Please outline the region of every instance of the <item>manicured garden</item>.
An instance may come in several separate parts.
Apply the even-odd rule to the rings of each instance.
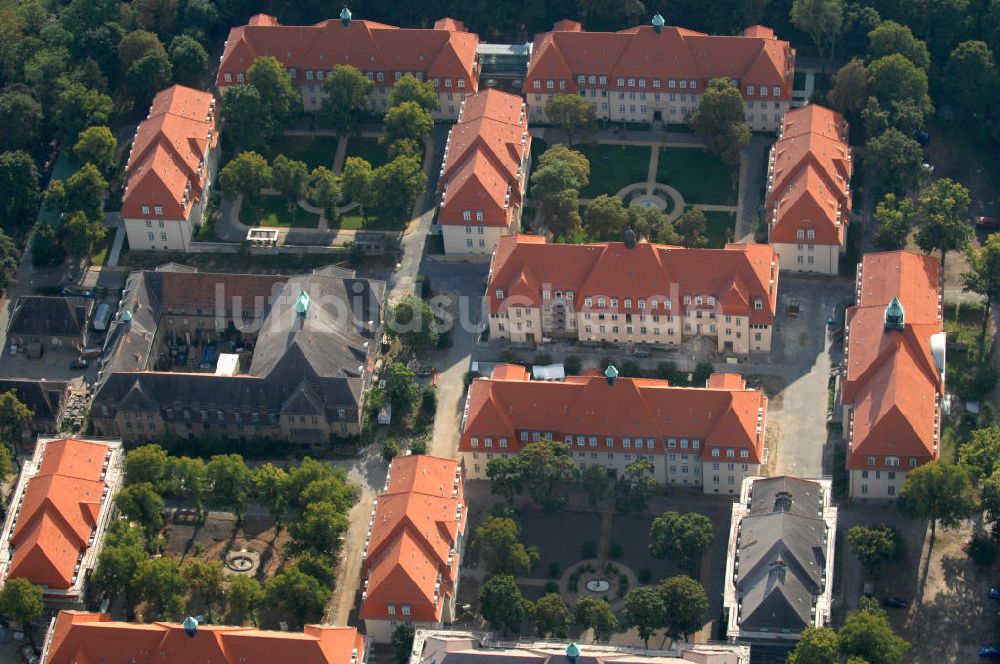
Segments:
[[[327,168],[332,168],[339,138],[331,136],[283,136],[272,144],[272,148],[275,155],[282,154],[291,159],[305,162],[310,170],[322,165]]]
[[[346,157],[361,157],[370,163],[374,169],[388,162],[385,148],[380,144],[378,138],[372,137],[353,137],[348,140],[346,152]]]
[[[703,211],[707,221],[705,235],[709,241],[708,247],[719,248],[724,247],[726,243],[730,238],[735,228],[735,214],[730,212],[710,211]]]
[[[738,175],[738,167],[729,165],[707,150],[700,148],[670,148],[661,149],[657,172],[657,181],[671,186],[677,189],[688,204],[735,205],[737,201]]]
[[[274,227],[318,228],[319,215],[308,212],[300,207],[297,211],[294,220],[285,198],[278,196],[262,196],[260,204],[260,220],[256,219],[254,206],[245,201],[240,207],[239,218],[240,222],[249,226]]]
[[[594,198],[602,194],[613,195],[625,186],[639,182],[645,182],[647,178],[651,148],[642,146],[602,145],[582,145],[575,148],[586,156],[590,162],[590,184],[580,192],[581,198]]]

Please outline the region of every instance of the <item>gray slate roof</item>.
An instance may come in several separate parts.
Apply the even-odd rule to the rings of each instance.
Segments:
[[[15,302],[7,334],[17,335],[75,337],[82,337],[85,333],[88,316],[93,304],[90,299],[49,296],[19,296]]]
[[[67,387],[67,383],[58,381],[42,381],[26,379],[1,379],[0,384],[0,393],[5,393],[13,390],[19,400],[33,412],[33,421],[55,422],[61,408],[61,399]]]

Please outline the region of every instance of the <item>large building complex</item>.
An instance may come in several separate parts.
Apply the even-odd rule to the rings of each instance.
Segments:
[[[121,210],[128,236],[129,248],[133,250],[187,250],[193,233],[201,224],[218,162],[218,136],[215,101],[211,93],[175,85],[158,93],[154,98],[148,116],[138,125],[125,173],[126,181]]]
[[[779,256],[782,270],[837,275],[840,255],[845,251],[851,204],[852,157],[848,142],[848,125],[842,115],[824,107],[813,104],[787,112],[778,139],[772,147],[769,158],[766,209],[770,242]]]
[[[831,505],[831,484],[829,480],[808,480],[783,476],[768,478],[748,478],[744,480],[739,502],[733,505],[724,588],[724,609],[727,614],[728,639],[751,644],[755,651],[779,651],[782,656],[772,661],[784,661],[784,656],[795,644],[802,630],[808,627],[821,627],[829,624],[832,600],[837,508]]]
[[[764,455],[767,399],[760,390],[747,389],[744,380],[737,374],[712,374],[704,388],[674,387],[664,380],[620,378],[612,365],[603,376],[596,371],[559,382],[532,381],[524,367],[500,364],[489,378],[477,378],[471,383],[463,417],[459,449],[471,479],[485,479],[487,463],[494,457],[518,453],[525,445],[545,439],[565,443],[579,466],[597,465],[619,476],[631,462],[646,458],[653,464],[656,481],[662,484],[702,487],[705,493],[737,493],[744,477],[759,474]]]
[[[446,254],[492,254],[500,236],[518,233],[530,165],[531,139],[528,129],[526,108],[521,97],[496,90],[487,90],[469,96],[462,105],[458,122],[450,131],[438,185],[440,205],[438,220],[442,230]]]
[[[156,441],[166,433],[185,438],[209,435],[240,439],[269,438],[304,447],[325,446],[333,438],[359,434],[364,397],[372,376],[380,330],[385,284],[355,277],[353,272],[331,268],[296,276],[202,273],[174,268],[132,273],[128,279],[119,316],[109,331],[103,365],[91,411],[92,422],[100,434],[120,436],[128,442]]]
[[[404,624],[433,628],[454,620],[461,562],[466,542],[468,508],[464,492],[464,475],[461,462],[421,454],[395,458],[391,463],[384,490],[373,507],[369,531],[365,544],[363,563],[364,588],[359,616],[365,623],[366,632],[375,642],[388,643],[397,627]]]
[[[122,450],[120,441],[77,438],[42,438],[37,441],[33,457],[23,465],[0,536],[0,587],[11,578],[24,578],[42,587],[44,600],[51,603],[74,606],[81,602],[86,579],[96,564],[112,509],[113,501],[122,480]]]
[[[767,245],[729,244],[725,249],[693,249],[633,241],[579,245],[547,243],[544,237],[522,235],[501,237],[491,267],[486,294],[491,339],[504,338],[516,343],[541,343],[547,338],[570,338],[585,342],[674,346],[691,337],[715,337],[720,352],[744,355],[750,352],[769,352],[777,300],[778,262],[773,249]]]
[[[865,254],[857,273],[856,304],[846,312],[844,375],[841,390],[844,432],[848,445],[847,466],[850,476],[850,496],[858,498],[895,498],[909,471],[938,458],[945,376],[945,336],[942,319],[943,284],[939,260],[935,257],[900,251]]]
[[[250,18],[248,25],[232,28],[226,43],[216,80],[220,93],[232,86],[247,82],[246,73],[258,57],[273,56],[287,68],[294,83],[301,93],[305,112],[318,111],[325,96],[324,81],[335,65],[351,65],[364,73],[374,84],[372,103],[375,110],[383,112],[387,109],[389,92],[394,82],[408,74],[430,81],[438,92],[440,107],[433,115],[438,119],[456,119],[466,95],[478,91],[478,72],[476,58],[478,36],[467,31],[461,22],[448,18],[439,19],[431,29],[401,28],[364,20],[352,20],[349,11],[341,14],[341,20],[331,19],[309,26],[284,26],[274,16],[259,14]]]
[[[324,625],[306,625],[303,632],[267,631],[237,626],[199,625],[195,618],[187,618],[183,624],[164,622],[142,624],[113,621],[109,613],[93,613],[78,611],[61,611],[56,618],[47,638],[41,664],[74,664],[106,662],[128,662],[132,664],[174,663],[251,664],[272,664],[279,662],[310,664],[363,664],[367,661],[369,643],[355,628]]]
[[[578,21],[566,20],[556,23],[552,31],[536,36],[530,64],[524,86],[531,122],[546,122],[545,104],[552,95],[570,94],[583,96],[593,106],[599,119],[623,122],[645,122],[684,123],[688,115],[697,108],[712,79],[723,78],[733,80],[745,99],[747,123],[752,130],[776,131],[781,125],[781,118],[791,103],[795,52],[787,41],[777,39],[771,29],[759,25],[747,28],[742,36],[712,36],[681,28],[663,25],[663,18],[656,15],[652,26],[640,26],[616,32],[586,32]]]

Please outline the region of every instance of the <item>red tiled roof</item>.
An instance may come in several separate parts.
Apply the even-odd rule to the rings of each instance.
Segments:
[[[73,584],[74,569],[80,554],[88,550],[90,537],[97,524],[105,485],[102,478],[104,462],[109,448],[105,445],[71,438],[47,442],[38,472],[28,480],[20,513],[13,531],[11,543],[14,549],[7,578],[23,578],[52,589],[69,589]]]
[[[396,72],[422,72],[427,79],[453,79],[458,90],[457,80],[463,80],[466,93],[477,90],[475,63],[478,36],[467,31],[461,22],[448,18],[437,21],[432,29],[403,29],[370,21],[352,20],[346,28],[339,19],[330,19],[308,26],[283,26],[272,16],[258,15],[251,18],[247,26],[234,27],[230,32],[221,61],[216,83],[221,87],[235,84],[237,74],[244,73],[259,56],[273,56],[290,69],[296,69],[296,81],[306,81],[304,72],[309,70],[328,71],[335,65],[353,65],[363,72],[382,72],[386,85],[391,85]],[[232,80],[226,83],[225,74],[230,74]]]
[[[510,306],[541,306],[544,285],[549,290],[573,291],[575,307],[582,310],[586,297],[619,298],[619,313],[639,313],[638,299],[661,298],[671,299],[671,314],[681,315],[687,307],[682,303],[684,295],[717,297],[722,313],[733,315],[749,315],[752,324],[771,324],[776,306],[778,267],[772,247],[756,244],[728,244],[725,249],[695,249],[640,242],[631,250],[619,242],[578,245],[546,243],[543,237],[514,235],[500,238],[494,257],[486,296],[490,313],[498,313]],[[624,306],[624,298],[633,298],[634,311]],[[756,310],[753,305],[754,298],[762,299],[762,309]],[[504,300],[497,300],[496,289],[504,290]]]
[[[667,80],[698,80],[697,89],[704,90],[711,78],[722,77],[737,79],[744,94],[748,85],[767,86],[769,94],[776,85],[781,88],[780,99],[788,101],[791,97],[794,50],[787,41],[777,40],[771,30],[762,26],[752,26],[741,36],[712,36],[668,25],[659,34],[650,26],[639,26],[613,33],[583,31],[579,22],[561,21],[555,24],[553,31],[537,35],[524,87],[526,94],[534,91],[534,80],[542,81],[542,89],[547,89],[545,81],[565,81],[567,87],[555,89],[575,94],[578,90],[577,75],[604,75],[608,77],[606,88],[625,89],[615,81],[618,77],[660,81],[661,89],[667,90]],[[648,81],[645,91],[654,89],[654,84]],[[759,99],[776,99],[771,95]]]
[[[909,468],[908,458],[916,458],[919,465],[937,457],[938,415],[939,398],[944,389],[942,374],[938,369],[931,351],[931,336],[943,331],[940,310],[941,283],[939,262],[936,258],[903,251],[865,254],[860,271],[857,305],[847,311],[848,339],[846,370],[842,391],[842,403],[854,406],[848,468],[897,469],[885,465],[885,456],[901,456],[901,469]],[[905,311],[905,325],[903,331],[885,330],[885,309],[894,297],[898,297]],[[876,456],[876,466],[868,465],[868,456]]]
[[[199,200],[208,173],[206,168],[199,170],[207,150],[216,146],[218,138],[214,112],[214,99],[211,93],[192,89],[181,85],[173,85],[155,95],[147,118],[138,126],[126,170],[127,180],[122,205],[122,215],[127,218],[159,218],[153,211],[154,206],[162,206],[164,219],[186,219],[193,204]],[[142,206],[150,206],[150,213],[142,213]]]
[[[458,551],[450,562],[449,556],[465,529],[467,514],[459,463],[453,460],[423,455],[411,455],[394,459],[390,467],[386,490],[378,499],[362,572],[366,579],[366,589],[360,613],[362,619],[389,620],[388,605],[396,605],[394,620],[441,621],[444,604],[456,585],[458,570]],[[410,615],[403,618],[402,605],[410,605]],[[439,595],[435,598],[435,587],[440,577]]]
[[[482,225],[509,228],[513,210],[522,203],[524,175],[517,171],[532,146],[521,97],[491,89],[468,96],[459,119],[450,132],[448,148],[437,190],[443,196],[438,222],[444,225],[466,225],[464,211],[482,211],[483,215]],[[510,200],[506,200],[509,188]],[[477,226],[480,220],[473,218]]]
[[[619,378],[611,386],[603,376],[591,374],[566,378],[563,382],[529,380],[526,374],[511,375],[500,365],[491,378],[476,378],[470,388],[467,413],[459,449],[472,452],[471,437],[478,438],[477,452],[517,453],[521,448],[520,432],[549,433],[556,442],[581,435],[587,437],[583,449],[591,450],[589,436],[597,437],[596,450],[626,452],[636,448],[625,448],[623,438],[646,439],[645,453],[663,454],[666,449],[667,438],[688,438],[702,441],[702,459],[710,459],[712,447],[747,450],[749,457],[743,463],[761,463],[767,400],[760,390],[748,390],[739,375],[714,374],[705,388],[672,387],[666,380]],[[499,447],[500,438],[507,438],[505,449]],[[492,439],[492,448],[486,448],[486,437]],[[654,447],[648,447],[648,439],[654,440]]]
[[[771,229],[770,242],[801,243],[804,238],[797,237],[797,230],[815,230],[815,238],[808,241],[817,244],[844,244],[851,203],[849,188],[852,166],[847,138],[847,125],[842,115],[824,107],[811,104],[788,112],[784,116],[781,138],[775,143],[772,179],[766,203],[769,221],[777,208],[777,216]]]
[[[109,614],[74,611],[60,611],[55,625],[48,664],[97,664],[101,662],[131,662],[135,664],[175,663],[250,664],[271,664],[284,661],[305,664],[351,664],[353,650],[357,652],[356,664],[363,664],[365,652],[364,638],[355,628],[314,625],[306,625],[303,633],[278,632],[231,626],[200,625],[194,637],[187,636],[180,624],[160,622],[149,624],[138,624],[112,621]]]

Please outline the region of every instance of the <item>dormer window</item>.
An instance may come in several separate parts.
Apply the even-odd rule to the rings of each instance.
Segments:
[[[471,221],[471,211],[469,210],[464,210],[463,213],[463,220],[466,221]]]
[[[761,310],[763,306],[762,299],[758,297],[754,299],[754,306],[755,310]]]
[[[149,215],[150,213],[150,209],[148,205],[143,205],[142,208],[142,214],[145,215]]]
[[[876,464],[876,457],[874,456],[868,456],[867,461],[867,465],[870,466],[875,466]]]
[[[496,289],[495,294],[496,298],[499,300],[503,300],[504,298],[504,290],[502,289]]]
[[[224,79],[226,83],[231,83],[232,81],[232,74],[230,73],[225,73],[224,75]]]

